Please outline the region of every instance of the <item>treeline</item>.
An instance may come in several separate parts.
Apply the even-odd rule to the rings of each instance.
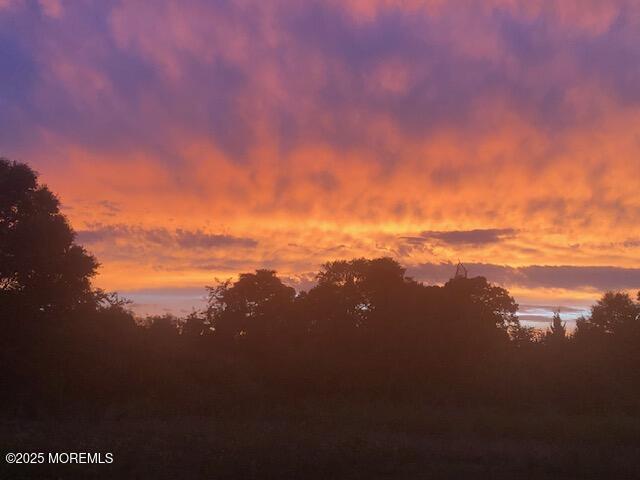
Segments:
[[[318,272],[316,285],[307,292],[297,293],[269,269],[240,274],[236,281],[227,281],[208,288],[207,308],[183,318],[168,316],[152,317],[140,325],[128,309],[126,301],[92,288],[90,281],[98,262],[74,242],[73,232],[59,210],[59,202],[27,165],[0,160],[0,312],[3,407],[27,414],[45,412],[136,405],[147,409],[205,411],[216,405],[233,405],[258,398],[301,395],[412,396],[436,403],[456,404],[479,403],[515,408],[554,408],[574,411],[603,408],[637,409],[640,390],[640,304],[625,293],[606,293],[569,336],[558,314],[549,330],[541,333],[519,325],[516,303],[506,290],[480,277],[457,275],[443,286],[427,286],[410,278],[397,262],[389,258],[328,262]]]

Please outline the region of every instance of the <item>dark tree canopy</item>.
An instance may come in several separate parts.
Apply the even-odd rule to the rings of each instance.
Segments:
[[[464,276],[450,279],[444,286],[444,290],[447,296],[454,301],[451,306],[457,305],[458,311],[468,320],[471,316],[477,321],[489,326],[505,329],[510,326],[519,324],[516,316],[518,305],[508,291],[501,287],[489,283],[485,277],[464,278]]]
[[[348,261],[337,261],[325,263],[317,276],[317,285],[311,289],[305,299],[309,312],[312,317],[312,328],[321,331],[332,331],[336,334],[354,329],[369,328],[382,328],[389,327],[390,314],[397,317],[399,312],[390,310],[399,308],[402,304],[402,298],[406,293],[406,286],[414,281],[405,276],[405,270],[394,260],[390,258],[365,259],[361,258]]]
[[[70,311],[78,306],[95,301],[89,280],[95,274],[98,265],[95,259],[82,248],[74,243],[74,233],[59,208],[60,203],[56,196],[45,186],[38,183],[37,175],[29,166],[0,158],[0,310],[16,316],[37,314],[46,315]]]
[[[252,273],[245,273],[240,275],[238,281],[231,283],[230,281],[222,282],[213,287],[208,287],[209,297],[207,316],[215,331],[220,336],[233,338],[244,337],[260,337],[276,334],[286,321],[292,306],[296,290],[283,284],[277,276],[275,271],[262,269]]]
[[[508,342],[507,331],[521,332],[516,315],[517,305],[505,289],[491,284],[483,277],[454,279],[443,286],[426,286],[406,276],[406,271],[396,260],[386,258],[342,260],[325,263],[317,275],[317,284],[307,292],[296,295],[293,289],[283,284],[274,271],[264,270],[241,274],[236,282],[226,281],[209,288],[209,303],[206,318],[217,338],[256,339],[285,343],[307,337],[323,347],[324,352],[337,358],[348,345],[380,351],[411,351],[418,356],[428,343],[432,352],[434,341],[446,350],[487,348]],[[196,332],[203,332],[199,325]]]
[[[581,319],[577,323],[577,336],[594,335],[625,335],[633,333],[638,333],[640,329],[640,304],[633,301],[629,294],[624,292],[610,292],[605,293],[601,299],[591,307],[590,317]]]

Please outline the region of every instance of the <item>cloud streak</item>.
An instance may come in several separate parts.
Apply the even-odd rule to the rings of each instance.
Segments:
[[[517,231],[511,228],[499,229],[491,229],[456,230],[448,231],[423,231],[419,237],[403,237],[401,238],[411,244],[417,244],[427,242],[441,242],[446,244],[464,246],[477,246],[501,242],[505,239],[512,238],[516,235]]]
[[[178,229],[171,231],[165,228],[155,228],[147,229],[135,226],[115,224],[117,225],[97,225],[93,229],[77,231],[77,236],[79,241],[88,245],[99,243],[114,243],[121,240],[131,241],[136,240],[144,243],[166,248],[175,247],[187,249],[211,249],[227,247],[246,248],[253,248],[259,245],[257,241],[250,238],[236,237],[231,235],[207,233],[200,230],[188,230]]]
[[[609,266],[543,266],[535,265],[516,267],[502,265],[475,263],[465,264],[471,276],[484,276],[493,281],[506,285],[533,288],[586,289],[592,289],[597,291],[616,290],[640,290],[640,268],[628,268]],[[451,263],[426,263],[419,265],[412,266],[409,271],[415,278],[435,282],[443,282],[451,278],[456,266]]]

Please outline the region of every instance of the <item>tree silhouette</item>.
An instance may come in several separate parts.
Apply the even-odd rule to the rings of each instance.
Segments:
[[[95,259],[82,248],[74,243],[74,233],[60,210],[60,203],[56,196],[38,182],[37,175],[29,166],[0,158],[0,312],[11,318],[24,318],[38,316],[52,316],[70,311],[84,304],[94,304],[96,300],[91,289],[90,280],[95,273],[98,265]]]
[[[331,330],[338,336],[342,332],[353,331],[357,329],[382,331],[393,327],[390,322],[399,317],[406,299],[407,286],[415,282],[405,276],[405,270],[393,259],[385,257],[374,259],[356,259],[349,261],[337,261],[325,263],[317,276],[318,284],[308,292],[305,301],[314,320],[312,325],[315,330]]]
[[[559,310],[556,310],[553,315],[551,325],[546,333],[545,338],[548,342],[556,343],[563,342],[566,338],[566,323],[562,321]]]
[[[577,336],[583,336],[588,333],[604,335],[618,334],[622,335],[637,331],[640,327],[640,304],[633,301],[628,293],[622,292],[612,292],[610,291],[605,293],[597,303],[591,307],[590,317],[580,319],[577,323]]]
[[[508,291],[501,287],[489,283],[486,278],[482,277],[467,278],[463,277],[457,277],[448,281],[443,288],[452,305],[467,322],[478,323],[488,327],[496,327],[505,330],[512,326],[517,326],[519,322],[517,316],[518,305]]]
[[[283,328],[289,317],[295,297],[295,290],[283,284],[274,271],[261,269],[253,273],[242,273],[237,282],[224,281],[213,287],[207,287],[209,294],[207,312],[207,317],[217,336],[229,338],[272,336]]]

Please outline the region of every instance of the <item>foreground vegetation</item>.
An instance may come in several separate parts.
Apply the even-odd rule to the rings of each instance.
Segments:
[[[85,414],[34,420],[4,420],[0,426],[3,449],[31,451],[76,451],[113,452],[115,462],[110,465],[1,465],[0,474],[3,478],[123,478],[318,478],[522,478],[633,478],[638,468],[640,420],[624,415],[580,415],[555,412],[506,411],[493,409],[436,407],[411,400],[388,399],[320,398],[277,401],[255,398],[230,405],[212,405],[208,414],[186,415],[182,413],[133,415],[112,409],[98,416]]]

